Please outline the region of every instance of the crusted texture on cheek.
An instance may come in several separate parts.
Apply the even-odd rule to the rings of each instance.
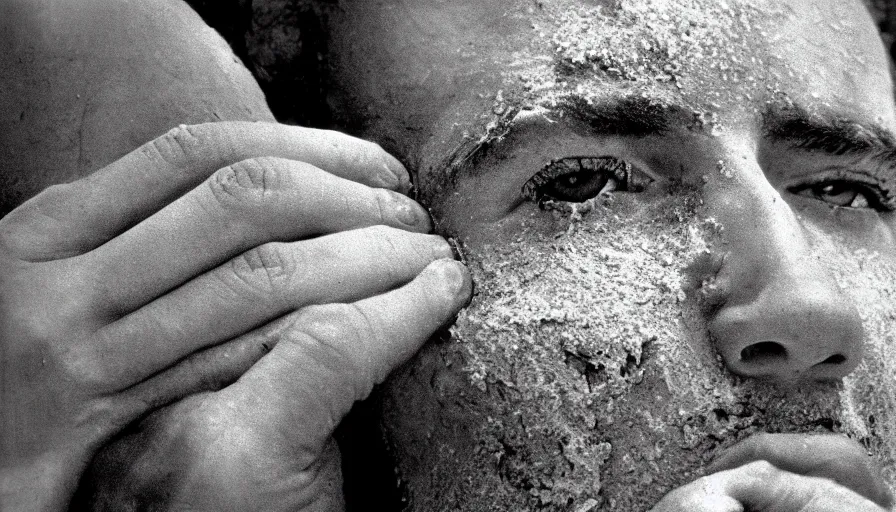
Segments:
[[[636,459],[618,457],[612,432],[630,429],[633,420],[652,429],[667,429],[660,417],[653,418],[648,409],[636,420],[630,417],[628,394],[642,384],[651,400],[665,401],[670,395],[659,374],[645,383],[645,360],[658,355],[657,347],[678,333],[681,302],[686,301],[678,268],[695,253],[705,248],[696,228],[681,221],[694,216],[687,204],[668,204],[662,219],[653,216],[661,210],[640,212],[644,222],[626,222],[602,205],[587,213],[556,208],[553,229],[530,228],[512,242],[468,248],[478,294],[451,330],[452,341],[434,346],[392,384],[387,402],[387,424],[400,461],[417,461],[399,468],[408,482],[414,510],[443,510],[448,503],[463,503],[463,510],[508,510],[524,508],[563,510],[599,505],[605,495],[602,472],[620,463],[635,469]],[[437,409],[421,438],[410,434],[421,427],[409,419],[407,407],[419,410]],[[662,457],[663,443],[642,446],[652,461]],[[656,500],[662,491],[658,489],[641,499]],[[630,474],[635,480],[647,475]],[[703,352],[715,364],[708,349]]]
[[[896,377],[896,297],[896,255],[891,251],[884,253],[857,248],[810,227],[810,232],[817,258],[825,263],[843,291],[856,305],[861,316],[866,335],[862,362],[856,370],[845,379],[842,397],[844,408],[843,423],[880,463],[891,489],[896,489]]]
[[[734,377],[725,371],[708,338],[700,279],[693,280],[694,263],[712,254],[718,225],[696,214],[697,197],[670,196],[644,201],[623,194],[610,205],[594,205],[585,214],[579,209],[558,209],[554,217],[539,211],[539,220],[492,242],[467,249],[478,293],[443,340],[431,344],[385,386],[384,422],[409,499],[409,510],[555,510],[559,511],[646,510],[668,491],[695,479],[718,451],[756,432],[846,432],[867,442],[882,461],[890,460],[891,442],[880,438],[893,410],[892,396],[870,399],[854,379],[844,387],[828,385],[786,390]],[[856,412],[868,409],[884,413],[873,428]],[[883,386],[883,374],[874,383]]]

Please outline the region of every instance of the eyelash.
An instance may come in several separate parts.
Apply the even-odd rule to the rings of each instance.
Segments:
[[[882,188],[877,180],[871,179],[862,179],[853,174],[840,175],[786,188],[788,192],[806,197],[811,197],[817,200],[843,208],[856,209],[871,209],[881,212],[891,212],[896,210],[896,199],[887,191]],[[837,204],[822,197],[824,193],[823,189],[829,187],[841,187],[855,192],[862,195],[867,201],[867,206],[856,207]],[[805,195],[806,191],[813,195]]]
[[[548,201],[584,202],[594,197],[616,191],[625,192],[640,192],[653,180],[632,168],[628,162],[610,156],[590,157],[579,156],[552,160],[524,184],[521,191],[522,197],[543,206]],[[858,210],[871,209],[881,212],[896,212],[896,197],[881,188],[880,183],[873,178],[863,179],[853,173],[838,173],[838,175],[786,188],[790,193],[815,199],[838,207]],[[838,203],[836,195],[855,193],[850,202],[854,204],[859,194],[863,197],[867,206],[852,206]],[[564,178],[572,183],[562,183]]]
[[[629,163],[614,157],[603,156],[599,157],[568,157],[551,161],[523,185],[521,193],[524,198],[542,205],[548,200],[575,202],[583,202],[604,193],[616,191],[638,192],[644,189],[653,180],[636,172]],[[560,181],[565,178],[574,182],[567,185]],[[580,175],[584,185],[579,184]]]

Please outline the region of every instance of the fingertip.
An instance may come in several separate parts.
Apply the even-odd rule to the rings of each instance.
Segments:
[[[705,471],[707,475],[731,469],[738,466],[737,459],[732,452],[731,447],[718,455],[716,457],[711,463],[706,466]]]
[[[763,432],[759,432],[723,450],[706,468],[706,473],[710,474],[732,469],[754,461],[764,459],[769,451],[774,452],[774,449],[770,449],[763,450],[774,443],[780,436],[786,436],[786,434],[770,434]]]
[[[410,176],[404,165],[396,158],[384,150],[382,151],[385,169],[394,176],[397,181],[396,185],[394,187],[395,190],[403,194],[408,194],[411,189]]]
[[[428,233],[432,231],[432,221],[429,212],[417,202],[398,192],[388,191],[383,191],[388,195],[390,204],[394,206],[395,218],[404,229],[408,229],[414,232],[424,233]]]
[[[444,258],[433,262],[427,267],[426,271],[431,272],[438,283],[443,286],[448,295],[453,299],[453,304],[459,309],[468,303],[472,292],[472,279],[467,267],[460,262],[452,259]]]

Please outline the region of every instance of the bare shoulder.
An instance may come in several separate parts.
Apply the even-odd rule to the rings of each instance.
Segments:
[[[221,120],[273,120],[260,87],[225,41],[185,3],[177,0],[0,0],[0,86],[6,93],[0,101],[0,214],[49,185],[86,175],[178,125]]]

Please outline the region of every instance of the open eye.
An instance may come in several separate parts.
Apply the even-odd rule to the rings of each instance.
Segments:
[[[569,157],[551,161],[522,187],[522,196],[539,204],[547,200],[582,202],[602,194],[608,194],[615,191],[640,192],[653,180],[645,175],[633,169],[631,165],[624,161],[613,157],[604,156],[600,157]]]
[[[862,209],[873,209],[881,211],[890,211],[894,208],[889,205],[884,193],[873,185],[843,180],[830,180],[814,184],[790,188],[789,191],[794,194],[819,200],[832,205],[849,208]]]

